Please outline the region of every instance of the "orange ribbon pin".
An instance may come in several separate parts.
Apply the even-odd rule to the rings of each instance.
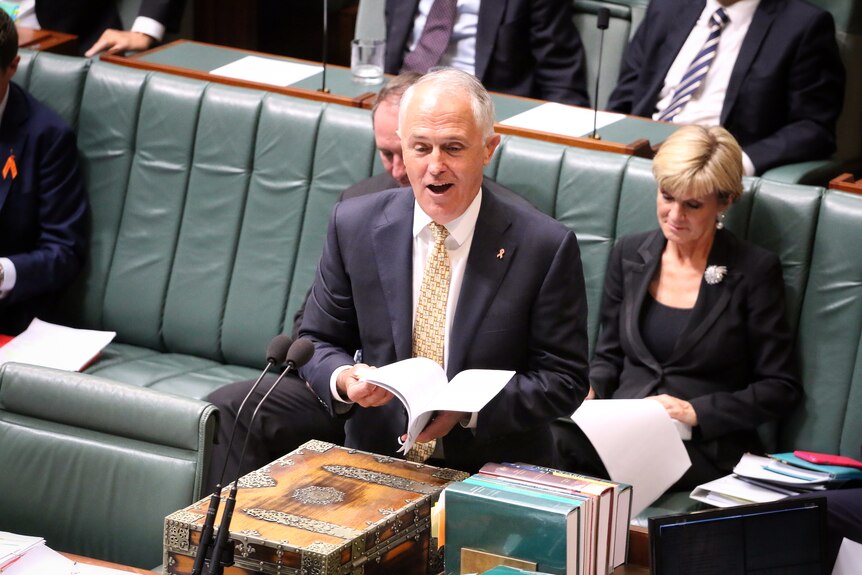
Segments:
[[[2,172],[2,176],[5,180],[10,174],[13,180],[17,177],[18,173],[17,166],[15,160],[14,154],[10,154],[4,166]]]

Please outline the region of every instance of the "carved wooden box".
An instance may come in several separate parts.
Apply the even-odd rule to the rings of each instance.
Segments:
[[[466,473],[407,462],[403,460],[349,449],[318,441],[309,441],[291,453],[240,479],[235,508],[230,529],[230,539],[234,552],[234,566],[225,568],[224,575],[247,575],[257,573],[293,575],[427,574],[442,571],[442,550],[438,552],[430,534],[431,507],[447,483],[468,477]],[[209,497],[168,516],[165,521],[164,573],[183,575],[191,573],[208,505]],[[215,524],[220,522],[221,508]]]

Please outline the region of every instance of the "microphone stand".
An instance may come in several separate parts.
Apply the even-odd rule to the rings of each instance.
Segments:
[[[322,73],[322,83],[321,87],[318,91],[325,93],[329,93],[330,91],[327,87],[326,81],[328,46],[328,0],[323,0],[323,24],[322,65],[323,68]]]
[[[603,44],[605,32],[609,25],[609,18],[610,14],[608,8],[600,8],[597,13],[597,27],[600,31],[600,42],[596,81],[595,83],[594,122],[592,134],[589,137],[595,140],[599,140],[602,138],[597,133],[597,120],[598,110],[599,88],[601,72],[603,49]]]
[[[246,452],[251,434],[247,432],[239,460],[236,479],[232,482],[228,497],[226,501],[221,521],[210,561],[209,575],[223,575],[224,566],[233,565],[232,552],[227,560],[223,560],[222,555],[227,546],[229,534],[229,528],[236,502],[239,475]],[[248,428],[251,429],[260,408],[264,404],[271,393],[285,376],[292,370],[296,370],[309,360],[313,351],[313,345],[309,340],[300,338],[293,343],[288,351],[286,360],[287,366],[266,392],[253,411]]]
[[[220,496],[223,481],[227,466],[227,458],[225,458],[217,484],[210,498],[205,520],[192,571],[192,575],[202,575],[208,551],[213,542],[214,522],[220,503]],[[286,349],[292,344],[291,337],[284,335],[274,337],[268,349],[267,366],[254,383],[249,391],[243,399],[238,409],[229,440],[226,451],[229,455],[233,443],[239,419],[248,400],[257,388],[264,377],[275,364],[281,362],[286,355]]]

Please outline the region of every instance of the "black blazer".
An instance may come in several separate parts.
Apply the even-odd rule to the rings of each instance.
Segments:
[[[845,75],[836,43],[834,22],[831,14],[802,0],[762,0],[755,13],[731,75],[720,118],[721,124],[731,132],[751,159],[758,174],[778,165],[829,157],[835,150],[835,124],[842,109]],[[705,0],[652,0],[643,21],[626,51],[618,83],[608,102],[608,110],[647,117],[653,115],[667,73],[705,5]]]
[[[82,53],[96,42],[104,30],[109,28],[123,29],[116,6],[116,0],[78,0],[72,9],[68,0],[36,0],[35,10],[39,23],[42,28],[78,35],[79,39],[79,47]],[[183,12],[184,0],[142,0],[139,15],[151,18],[163,24],[170,30],[177,30]]]
[[[445,465],[473,472],[488,461],[526,461],[539,464],[554,464],[550,423],[558,417],[569,416],[581,402],[587,391],[586,297],[577,241],[572,231],[541,212],[493,193],[484,193],[450,336],[447,370],[449,377],[469,368],[508,369],[518,372],[504,389],[479,412],[476,432],[456,426],[444,439]],[[362,349],[365,364],[380,366],[411,357],[412,324],[412,228],[414,199],[407,189],[396,189],[341,202],[334,207],[325,246],[299,334],[315,340],[315,354],[301,373],[331,406],[330,376],[337,367],[353,364],[353,350]],[[399,400],[394,400],[379,408],[353,408],[346,423],[347,446],[393,456],[398,448],[397,439],[406,429],[406,418]]]
[[[475,74],[488,90],[582,106],[590,106],[586,87],[586,67],[583,46],[573,22],[572,0],[482,0],[480,5],[476,43]],[[396,74],[400,71],[418,8],[419,0],[387,0],[385,9],[386,29],[386,72]]]
[[[717,231],[707,265],[726,265],[728,273],[722,282],[711,285],[702,280],[696,304],[669,360],[663,366],[655,360],[643,342],[639,321],[649,286],[659,267],[666,241],[660,230],[626,237],[613,248],[607,271],[600,318],[601,329],[594,357],[590,365],[590,382],[599,397],[630,399],[665,393],[691,402],[697,414],[699,424],[692,438],[719,467],[731,468],[745,450],[756,449],[759,444],[755,428],[760,424],[786,415],[801,395],[793,351],[793,338],[784,320],[784,285],[781,266],[777,256],[755,245],[739,240],[727,230]]]

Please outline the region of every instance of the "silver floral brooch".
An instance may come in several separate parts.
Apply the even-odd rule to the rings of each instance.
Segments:
[[[727,267],[723,266],[709,265],[704,272],[704,277],[707,283],[711,285],[721,283],[727,274]]]

